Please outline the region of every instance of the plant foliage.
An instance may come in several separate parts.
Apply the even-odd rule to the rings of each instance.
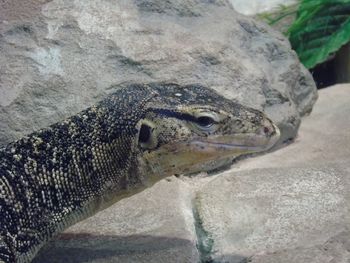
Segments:
[[[281,4],[273,13],[267,12],[259,14],[258,15],[259,18],[265,20],[268,24],[272,25],[277,24],[281,22],[286,18],[291,16],[295,17],[295,16],[297,12],[297,6],[296,4],[292,5],[288,5],[288,6]]]
[[[293,48],[297,53],[302,63],[308,68],[312,68],[318,64],[325,61],[345,44],[350,41],[350,0],[302,0],[298,10],[296,19],[287,32],[290,41]]]

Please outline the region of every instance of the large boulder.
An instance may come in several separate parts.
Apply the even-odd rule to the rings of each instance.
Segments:
[[[227,97],[237,100],[244,104],[264,111],[278,124],[282,131],[281,143],[295,137],[302,116],[310,111],[317,95],[315,86],[310,75],[300,63],[285,37],[263,24],[235,12],[229,2],[224,0],[176,0],[172,1],[156,0],[131,0],[127,1],[107,0],[55,0],[27,1],[14,0],[0,2],[0,143],[1,146],[26,134],[67,117],[91,105],[107,94],[128,83],[141,82],[175,82],[181,84],[199,83],[214,88]]]

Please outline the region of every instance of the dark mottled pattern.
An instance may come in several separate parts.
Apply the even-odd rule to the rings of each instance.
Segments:
[[[11,144],[0,151],[0,261],[9,262],[29,262],[40,247],[54,235],[74,223],[96,212],[103,203],[105,193],[111,191],[117,194],[143,184],[143,174],[138,171],[138,153],[143,150],[138,146],[138,137],[141,121],[148,113],[161,115],[160,118],[181,118],[185,121],[196,121],[183,111],[177,112],[177,108],[192,104],[210,106],[214,109],[223,109],[236,116],[235,129],[241,131],[261,126],[262,114],[251,109],[247,110],[242,106],[225,99],[210,89],[195,85],[182,87],[174,84],[151,84],[149,85],[131,85],[109,96],[98,104],[66,120],[34,133]],[[232,127],[218,129],[218,133],[232,133]],[[175,131],[171,136],[178,136]]]
[[[129,186],[127,175],[133,157],[131,150],[137,134],[136,124],[143,116],[145,103],[155,95],[149,89],[142,86],[132,86],[110,96],[95,107],[90,108],[67,120],[53,125],[48,128],[34,133],[9,145],[4,149],[0,151],[0,212],[1,216],[0,223],[1,242],[0,247],[0,259],[6,262],[20,261],[20,256],[28,253],[58,230],[57,226],[66,225],[65,218],[74,212],[84,214],[84,206],[95,197],[99,196],[107,188],[113,185],[121,189]]]

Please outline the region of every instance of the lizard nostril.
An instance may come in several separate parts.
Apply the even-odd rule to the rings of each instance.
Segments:
[[[262,128],[262,131],[263,135],[267,136],[271,136],[273,133],[273,127],[268,126],[264,126],[266,127]]]

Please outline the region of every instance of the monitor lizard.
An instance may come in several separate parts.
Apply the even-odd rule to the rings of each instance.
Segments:
[[[181,86],[176,84],[157,84],[133,84],[117,91],[95,105],[67,119],[30,134],[8,145],[0,151],[0,261],[8,263],[17,262],[30,262],[41,247],[55,235],[73,224],[90,216],[123,198],[139,192],[162,178],[176,174],[186,174],[211,170],[224,161],[243,154],[265,151],[275,144],[279,137],[279,128],[261,112],[224,98],[212,89],[198,85]]]

